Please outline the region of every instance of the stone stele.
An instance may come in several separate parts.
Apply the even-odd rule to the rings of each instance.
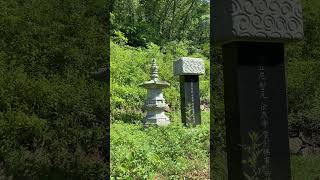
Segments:
[[[174,74],[175,76],[192,75],[201,75],[205,74],[205,68],[203,60],[199,58],[182,57],[178,59],[178,60],[174,62],[173,66],[174,70]]]
[[[300,40],[303,38],[303,18],[301,5],[299,4],[299,0],[216,0],[214,4],[215,7],[213,25],[214,40],[216,45],[226,44],[235,41],[244,41],[267,42],[284,42]]]

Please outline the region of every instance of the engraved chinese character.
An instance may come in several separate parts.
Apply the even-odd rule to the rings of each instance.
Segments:
[[[259,71],[264,71],[265,69],[263,68],[265,67],[260,65],[258,68]]]
[[[266,79],[265,73],[266,72],[262,71],[260,72],[259,73],[259,77],[258,75],[259,79],[260,80],[261,80],[265,81]]]

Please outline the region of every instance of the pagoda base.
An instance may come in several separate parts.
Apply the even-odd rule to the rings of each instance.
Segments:
[[[144,118],[143,123],[146,125],[151,124],[155,124],[159,126],[166,126],[170,124],[170,120],[169,117],[166,116],[164,112],[148,112],[146,117]]]

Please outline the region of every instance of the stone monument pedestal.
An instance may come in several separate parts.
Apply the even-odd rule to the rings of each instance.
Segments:
[[[194,126],[201,124],[201,119],[200,100],[199,79],[199,75],[205,74],[205,69],[204,64],[202,59],[198,58],[193,58],[183,57],[174,62],[174,75],[180,76],[180,89],[181,109],[181,113],[182,123],[186,125],[191,124]]]

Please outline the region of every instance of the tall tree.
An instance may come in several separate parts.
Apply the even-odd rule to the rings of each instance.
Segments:
[[[136,46],[142,46],[146,44],[146,42],[152,42],[161,45],[165,44],[167,42],[177,40],[191,40],[201,44],[208,40],[209,36],[209,2],[205,0],[129,0],[127,1],[123,0],[116,0],[113,12],[113,24],[114,30],[120,30],[129,38],[129,45]]]

